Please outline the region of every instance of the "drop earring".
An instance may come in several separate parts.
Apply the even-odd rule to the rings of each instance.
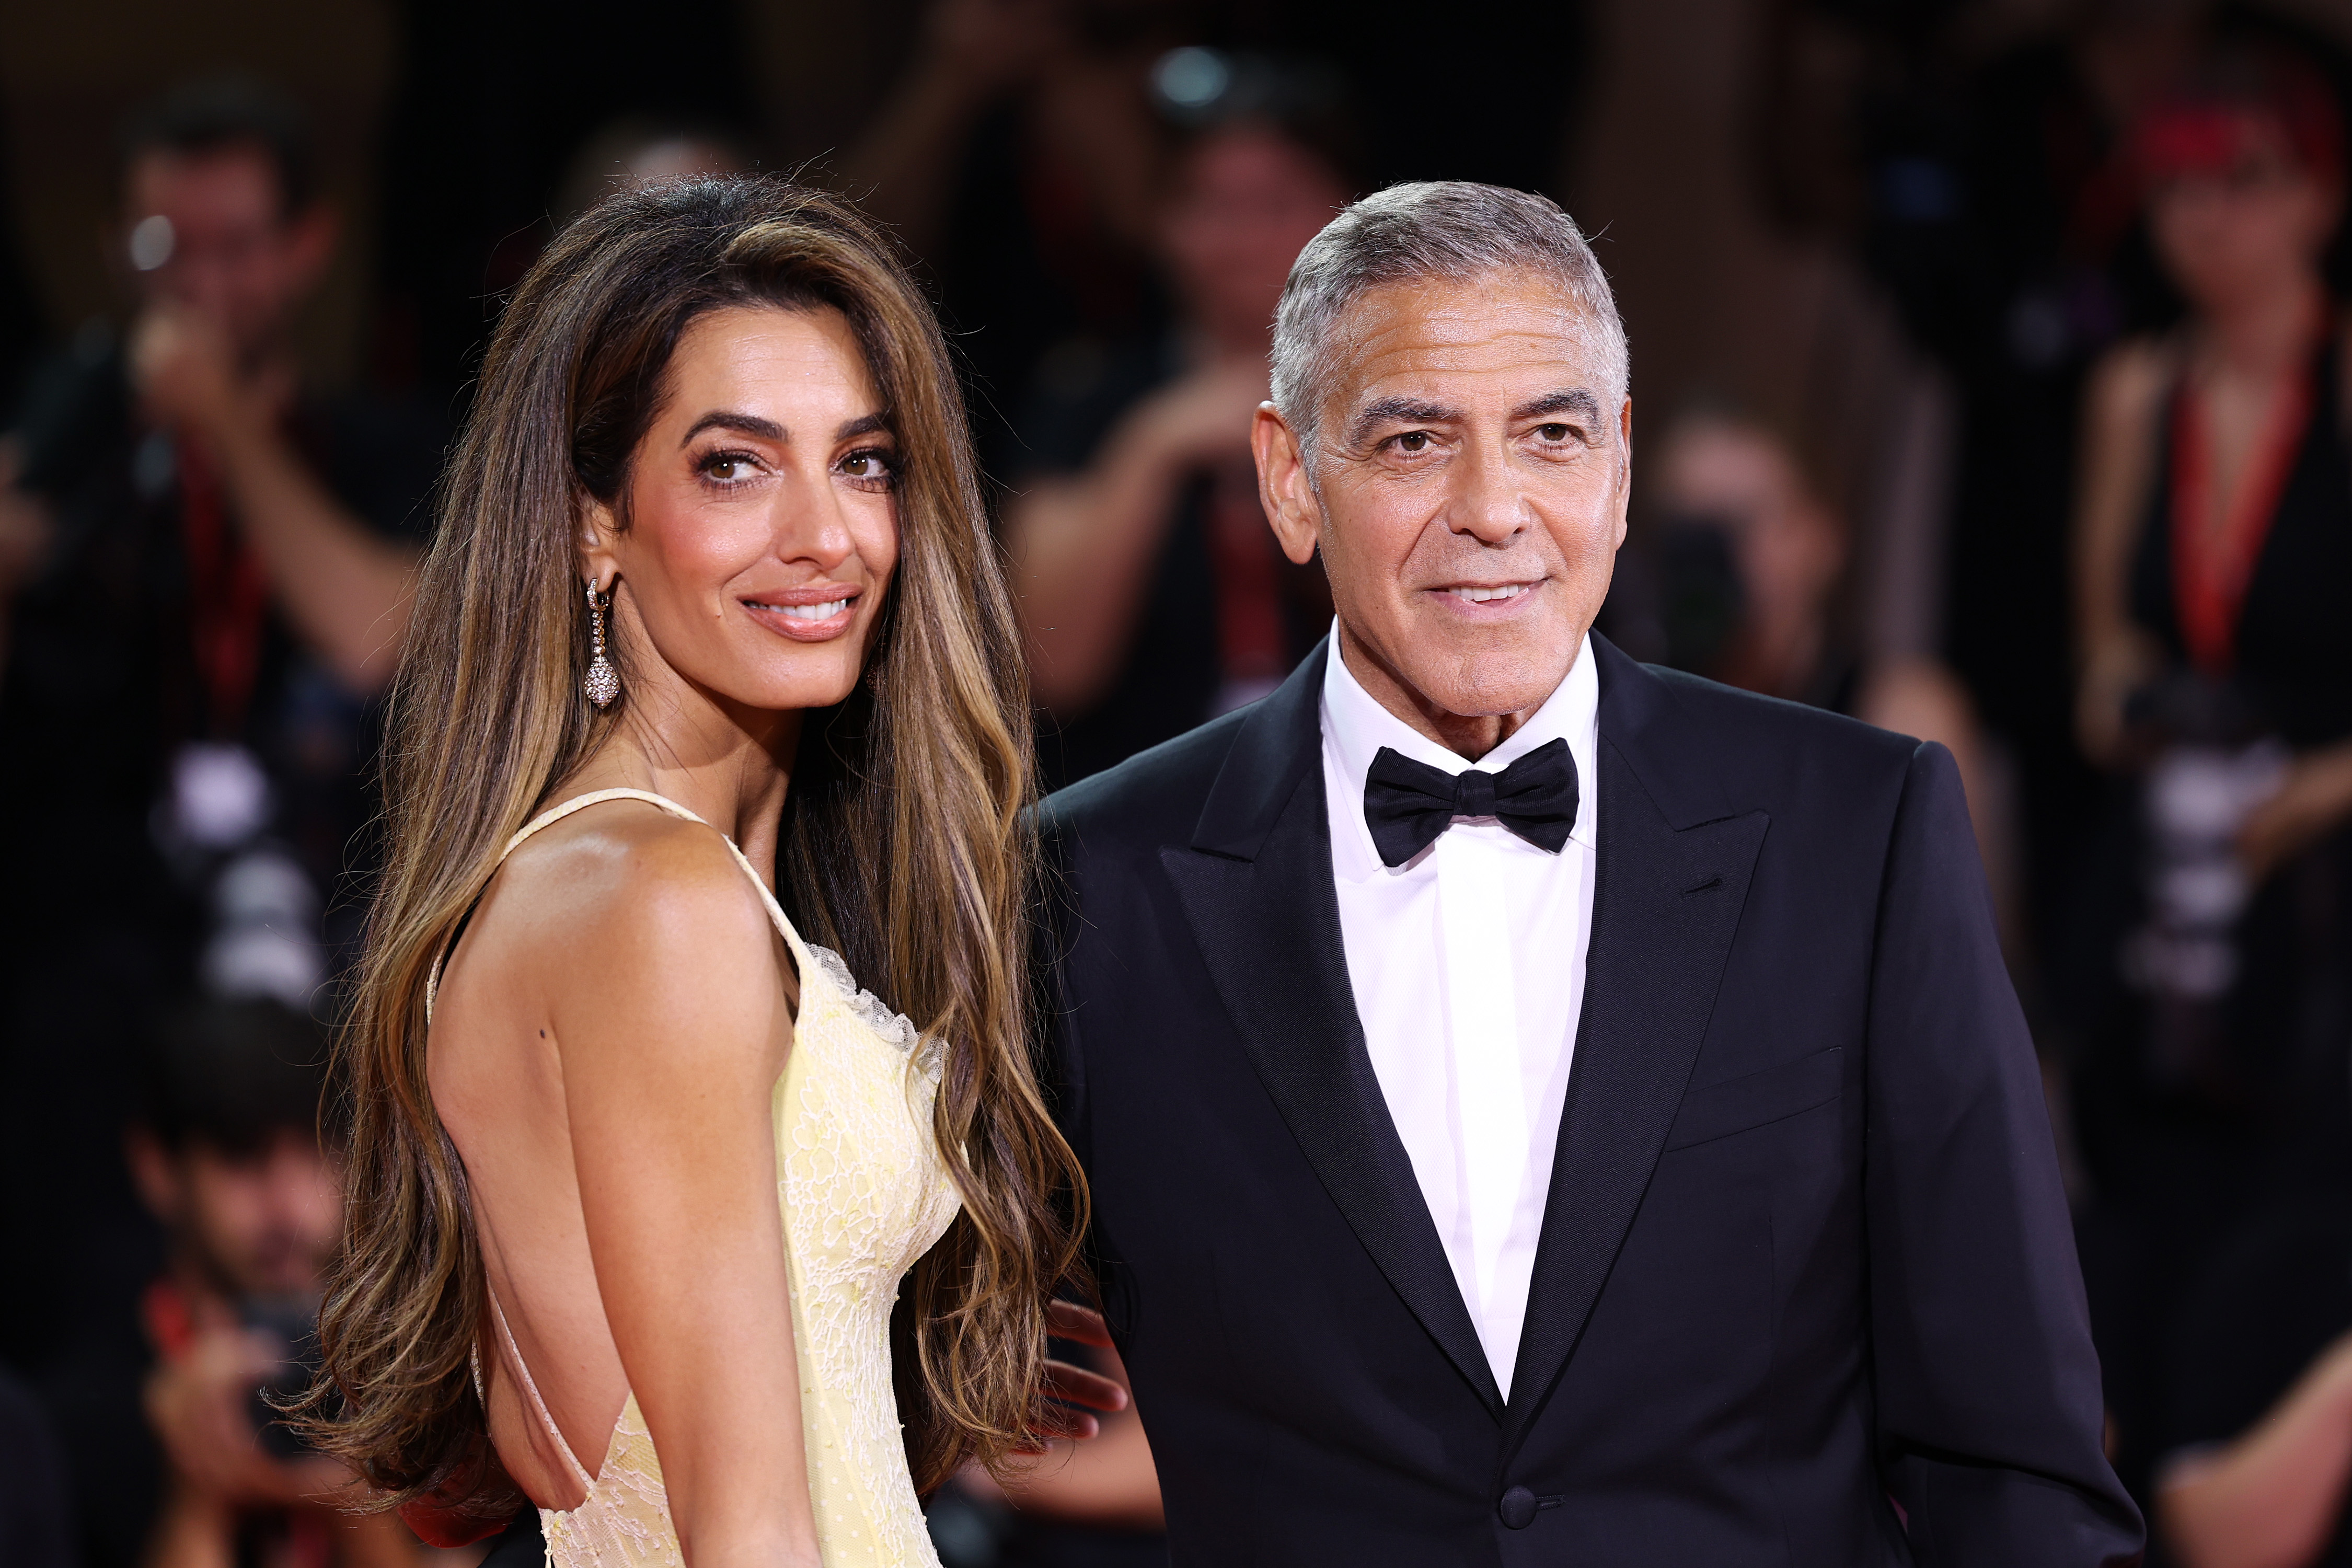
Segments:
[[[608,593],[601,604],[593,580],[584,585],[590,613],[593,651],[592,661],[584,678],[583,690],[599,710],[608,707],[620,693],[621,684],[617,672],[607,658],[604,644],[604,607],[611,600]]]

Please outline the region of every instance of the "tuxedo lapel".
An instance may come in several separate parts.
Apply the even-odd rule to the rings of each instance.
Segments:
[[[1318,1178],[1392,1288],[1490,1409],[1499,1417],[1503,1402],[1367,1053],[1347,968],[1333,875],[1320,752],[1319,700],[1327,650],[1319,647],[1279,689],[1248,715],[1205,805],[1191,847],[1165,848],[1162,860],[1245,1053]]]
[[[1691,734],[1666,683],[1595,636],[1601,689],[1597,757],[1600,839],[1586,991],[1507,1418],[1507,1450],[1523,1434],[1560,1373],[1602,1287],[1652,1174],[1703,1039],[1769,820],[1760,811],[1735,816],[1713,784],[1702,737]]]

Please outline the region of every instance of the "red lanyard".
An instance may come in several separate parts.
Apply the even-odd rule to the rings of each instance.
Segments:
[[[230,528],[219,479],[204,453],[184,440],[177,454],[184,544],[190,579],[190,624],[196,670],[208,697],[206,718],[212,735],[231,738],[242,730],[258,668],[260,645],[268,596],[267,580],[257,559]]]
[[[2232,668],[2239,623],[2254,567],[2276,519],[2277,510],[2308,425],[2314,402],[2313,374],[2307,367],[2289,379],[2276,395],[2232,497],[2218,521],[2213,521],[2210,449],[2201,401],[2184,374],[2173,411],[2172,569],[2178,623],[2187,651],[2199,668],[2219,676]]]

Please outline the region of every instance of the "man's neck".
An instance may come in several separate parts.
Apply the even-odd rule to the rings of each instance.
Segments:
[[[1540,700],[1523,709],[1500,714],[1465,715],[1453,712],[1427,699],[1339,623],[1339,650],[1348,670],[1363,690],[1395,718],[1426,738],[1470,762],[1477,762],[1510,738],[1542,705]]]

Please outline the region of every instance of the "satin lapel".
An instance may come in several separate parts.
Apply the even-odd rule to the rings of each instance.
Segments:
[[[1506,1423],[1506,1453],[1510,1452],[1556,1383],[1602,1288],[1654,1168],[1706,1029],[1769,819],[1761,811],[1734,816],[1689,768],[1700,749],[1675,755],[1673,702],[1659,679],[1603,647],[1598,870],[1585,997]],[[1651,782],[1672,777],[1683,782],[1654,792]]]
[[[1252,716],[1212,795],[1192,847],[1164,848],[1161,857],[1216,987],[1253,1066],[1324,1187],[1394,1289],[1495,1415],[1502,1415],[1502,1399],[1370,1061],[1349,978],[1332,872],[1317,710],[1322,668],[1317,657]]]

